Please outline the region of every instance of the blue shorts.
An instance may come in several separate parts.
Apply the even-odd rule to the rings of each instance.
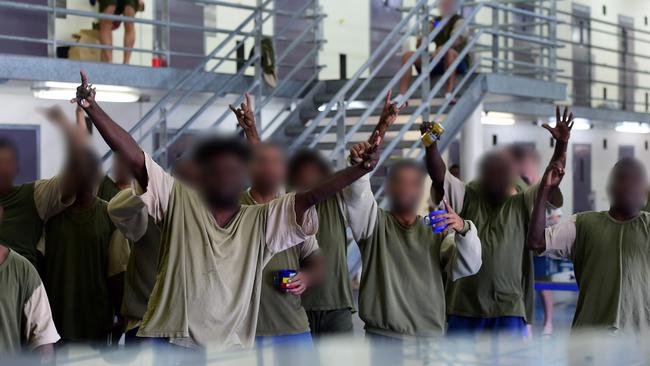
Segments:
[[[482,333],[491,333],[508,334],[515,338],[522,338],[527,336],[527,326],[523,317],[508,316],[491,318],[485,318],[469,317],[453,315],[448,315],[447,323],[448,323],[447,335],[476,335]]]

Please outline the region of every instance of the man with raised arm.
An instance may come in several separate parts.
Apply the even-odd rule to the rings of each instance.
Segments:
[[[43,256],[37,251],[37,245],[42,235],[44,221],[73,203],[76,181],[71,162],[78,153],[80,140],[76,138],[68,139],[68,147],[67,162],[62,174],[49,179],[44,179],[33,182],[15,186],[14,181],[18,173],[18,150],[14,143],[8,139],[0,138],[0,205],[4,207],[4,219],[0,225],[0,242],[24,257],[32,263],[40,272],[41,268],[39,261]],[[62,130],[65,136],[69,132],[74,133],[65,114],[59,106],[40,110],[49,121]]]
[[[365,323],[366,336],[375,341],[395,340],[399,341],[413,337],[436,337],[444,334],[445,322],[444,278],[448,277],[454,280],[476,273],[481,265],[480,244],[474,224],[462,219],[447,205],[448,212],[437,217],[444,219],[437,226],[448,225],[447,233],[435,234],[416,212],[422,200],[425,172],[419,164],[411,160],[400,160],[391,167],[387,180],[387,192],[391,205],[389,211],[379,208],[371,190],[369,178],[365,177],[343,190],[343,196],[346,204],[347,216],[353,235],[361,250],[363,269],[359,294],[359,305],[360,317]],[[386,103],[393,110],[391,117],[380,121],[372,136],[376,139],[381,139],[388,128],[396,119],[398,110],[394,103]],[[354,145],[350,151],[350,163],[354,166],[364,163],[363,156],[370,146],[370,141]],[[458,235],[444,235],[453,232]]]
[[[650,248],[650,213],[642,211],[648,192],[648,179],[644,165],[636,159],[627,158],[618,162],[611,171],[607,188],[610,201],[610,210],[601,212],[586,212],[573,215],[568,222],[557,224],[545,229],[545,202],[561,180],[565,170],[560,164],[554,164],[547,169],[542,180],[542,184],[537,194],[528,234],[527,244],[530,249],[549,257],[573,261],[579,292],[576,310],[573,321],[573,329],[607,331],[626,334],[647,334],[650,329],[650,259],[648,255]]]
[[[364,156],[364,163],[345,169],[308,191],[288,194],[265,205],[241,206],[239,200],[246,184],[250,151],[248,146],[237,138],[213,137],[201,142],[193,152],[199,174],[195,190],[174,179],[144,153],[131,136],[109,117],[94,100],[95,93],[82,70],[82,82],[75,99],[88,113],[97,129],[113,151],[121,153],[135,178],[135,192],[146,204],[150,215],[164,224],[157,280],[139,332],[139,336],[168,338],[172,343],[190,347],[202,347],[211,345],[218,349],[238,345],[249,348],[253,343],[259,307],[263,267],[273,255],[303,242],[317,231],[318,223],[314,205],[327,199],[374,168],[378,159],[378,146],[374,145]]]
[[[323,259],[318,250],[318,243],[313,235],[302,243],[275,254],[265,266],[262,272],[262,284],[260,305],[256,333],[257,346],[273,346],[295,344],[310,345],[312,342],[307,314],[301,303],[301,296],[306,289],[319,281],[323,273]],[[253,149],[252,158],[250,167],[251,187],[242,193],[240,200],[241,205],[253,205],[266,204],[284,195],[284,186],[286,178],[286,158],[284,149],[280,145],[260,141],[256,126],[250,96],[247,92],[246,103],[242,103],[241,108],[230,107],[235,114],[239,124],[244,130],[247,139]],[[297,271],[296,276],[288,281],[291,287],[288,291],[280,289],[274,279],[276,272],[288,269]],[[276,357],[283,352],[275,352]],[[278,359],[280,363],[285,361]]]
[[[527,257],[525,245],[527,230],[534,199],[539,186],[533,186],[522,194],[511,195],[513,170],[508,154],[501,151],[485,154],[480,164],[478,181],[466,185],[448,173],[437,146],[434,142],[426,151],[426,164],[432,183],[432,195],[435,203],[445,198],[454,210],[458,211],[462,217],[473,222],[478,229],[482,247],[482,267],[476,275],[449,283],[446,289],[448,324],[448,333],[479,333],[486,332],[505,333],[517,338],[527,335],[524,295],[524,261]],[[553,128],[546,124],[544,128],[550,131],[555,141],[555,151],[550,164],[559,163],[563,168],[566,158],[566,151],[574,116],[565,107],[563,119],[557,107],[557,126]],[[562,197],[559,189],[554,189],[547,203],[556,207],[562,206]]]

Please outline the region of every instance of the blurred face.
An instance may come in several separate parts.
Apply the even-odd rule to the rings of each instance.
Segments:
[[[646,176],[643,170],[632,167],[622,167],[616,168],[612,171],[608,185],[608,193],[612,207],[622,212],[629,213],[636,213],[644,207],[648,198],[648,185]]]
[[[440,0],[439,2],[439,6],[440,12],[442,16],[446,16],[451,14],[455,12],[455,4],[456,0]]]
[[[210,206],[214,208],[238,206],[239,199],[247,184],[248,178],[248,166],[240,157],[234,154],[225,153],[212,158],[198,167],[198,187]]]
[[[254,150],[251,166],[251,177],[253,186],[265,192],[278,191],[284,183],[286,176],[286,169],[285,154],[279,147],[271,145],[261,145]]]
[[[93,191],[95,186],[97,183],[97,178],[100,174],[99,163],[97,159],[92,152],[88,151],[79,155],[74,161],[76,174],[80,184],[79,189],[85,192]]]
[[[387,191],[393,210],[401,212],[413,212],[417,211],[423,196],[423,191],[424,175],[419,169],[412,167],[401,167],[396,171],[391,173],[392,175],[388,182]]]
[[[314,163],[304,163],[300,168],[293,176],[292,188],[298,190],[305,190],[315,186],[324,179],[326,178],[320,168],[318,164]]]
[[[131,174],[123,158],[118,154],[116,154],[113,160],[113,173],[115,181],[118,185],[125,185],[130,184],[131,180]]]
[[[494,203],[499,202],[510,196],[512,184],[512,178],[514,175],[513,165],[507,154],[501,153],[492,153],[484,158],[480,168],[480,174],[479,179],[481,187],[488,199]]]
[[[13,184],[13,182],[18,173],[18,166],[17,157],[13,149],[9,148],[2,148],[0,151],[0,186],[5,187],[11,187]]]
[[[539,175],[540,163],[538,159],[534,155],[530,154],[530,155],[526,156],[522,162],[520,168],[522,176],[527,178],[529,184],[536,184],[540,179]]]

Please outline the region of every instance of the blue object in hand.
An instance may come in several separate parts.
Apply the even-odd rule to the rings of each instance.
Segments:
[[[437,223],[445,220],[445,218],[434,218],[437,216],[442,214],[446,214],[448,212],[445,210],[437,210],[439,211],[434,211],[430,213],[426,216],[424,218],[424,223],[427,225],[431,226],[432,229],[434,233],[439,233],[445,230],[448,226],[448,224],[436,227],[434,225]]]

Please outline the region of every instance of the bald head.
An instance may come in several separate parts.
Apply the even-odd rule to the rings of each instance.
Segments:
[[[632,214],[637,212],[642,209],[646,202],[648,197],[648,179],[646,170],[644,166],[639,160],[632,158],[625,158],[616,163],[610,174],[608,184],[608,192],[612,208],[628,214]]]

